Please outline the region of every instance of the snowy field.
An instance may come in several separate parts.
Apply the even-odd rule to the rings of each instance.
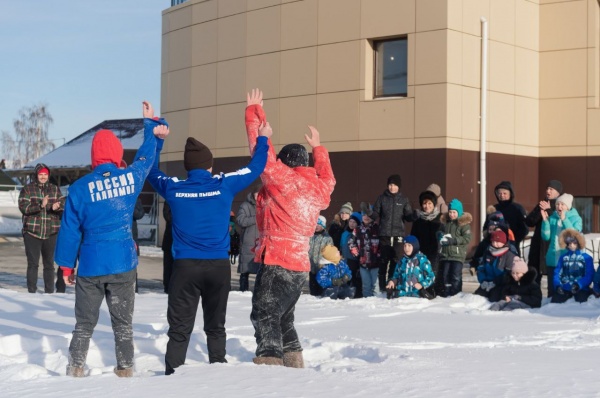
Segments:
[[[172,376],[163,376],[168,325],[166,320],[167,296],[159,293],[143,293],[136,296],[134,323],[136,374],[132,379],[119,379],[111,372],[115,364],[113,337],[107,310],[103,303],[100,320],[93,337],[88,358],[89,377],[81,379],[65,378],[68,346],[74,324],[74,295],[71,287],[65,295],[27,294],[0,288],[0,397],[136,397],[153,398],[197,396],[202,397],[368,397],[372,396],[447,397],[600,397],[600,377],[596,370],[600,353],[600,299],[593,298],[587,303],[545,304],[541,309],[508,313],[488,312],[489,304],[481,297],[465,293],[450,299],[438,298],[432,301],[408,298],[389,301],[382,297],[356,300],[335,301],[303,295],[296,308],[296,324],[304,350],[306,369],[258,366],[251,363],[256,346],[250,321],[251,293],[231,292],[228,305],[227,328],[227,364],[209,365],[200,311],[189,348],[187,362]],[[21,223],[16,203],[9,197],[0,195],[0,234],[19,234]],[[162,256],[161,249],[141,246],[143,256]]]

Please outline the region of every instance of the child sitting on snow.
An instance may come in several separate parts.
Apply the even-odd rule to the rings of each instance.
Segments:
[[[318,272],[316,278],[318,283],[323,289],[322,296],[334,299],[338,299],[353,298],[355,293],[355,288],[348,284],[352,277],[351,272],[346,263],[341,259],[341,255],[338,249],[332,245],[327,245],[322,250],[320,263],[322,266]]]
[[[410,235],[404,238],[404,256],[396,266],[394,274],[392,278],[388,283],[386,287],[388,299],[395,297],[421,297],[429,299],[435,298],[432,287],[435,279],[435,275],[432,269],[431,264],[427,257],[419,251],[421,247],[418,240],[414,235]]]
[[[560,247],[566,247],[567,251],[559,257],[557,265],[554,274],[554,283],[555,291],[552,297],[551,303],[563,303],[572,297],[574,297],[576,301],[581,303],[586,301],[591,293],[590,287],[594,274],[593,258],[584,251],[585,247],[585,239],[583,235],[574,229],[564,229],[559,236],[559,241]]]
[[[509,273],[515,256],[510,250],[506,233],[500,229],[496,229],[490,235],[490,244],[481,261],[481,265],[477,269],[477,276],[480,286],[474,293],[487,298],[492,302],[496,302],[503,298],[501,294],[505,275]]]
[[[536,280],[537,276],[537,271],[533,268],[529,268],[523,259],[519,257],[514,257],[510,273],[510,275],[505,275],[505,282],[502,289],[501,295],[503,299],[493,304],[489,309],[493,311],[510,311],[517,309],[540,308],[542,300],[542,293],[541,288]]]

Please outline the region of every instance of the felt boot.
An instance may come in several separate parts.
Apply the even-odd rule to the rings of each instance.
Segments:
[[[283,360],[283,365],[287,367],[296,368],[304,368],[303,353],[300,351],[297,352],[290,352],[284,353]]]
[[[266,365],[283,366],[284,364],[282,359],[281,358],[273,357],[255,357],[254,359],[253,357],[253,362],[258,365]]]

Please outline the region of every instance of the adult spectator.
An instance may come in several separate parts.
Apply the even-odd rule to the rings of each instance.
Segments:
[[[169,129],[162,120],[154,120],[153,107],[147,102],[143,102],[144,140],[136,155],[132,165],[124,169],[119,168],[122,162],[123,146],[111,130],[101,130],[96,133],[92,142],[91,154],[93,171],[70,186],[56,248],[56,262],[63,270],[65,283],[74,284],[72,271],[79,257],[77,281],[75,289],[75,311],[76,323],[69,349],[68,375],[75,377],[85,377],[84,367],[91,337],[99,317],[101,303],[105,297],[114,334],[117,365],[113,370],[118,377],[133,377],[134,359],[133,327],[132,322],[135,298],[134,287],[138,259],[131,229],[135,204],[155,157],[156,140],[153,134],[165,136]]]
[[[494,206],[496,210],[502,213],[511,230],[513,231],[515,239],[515,244],[519,253],[521,249],[520,245],[529,232],[528,228],[525,222],[526,213],[522,205],[513,201],[515,196],[512,185],[509,181],[503,181],[495,187],[494,192],[498,202]]]
[[[243,292],[249,290],[249,274],[257,274],[260,264],[254,261],[254,250],[258,236],[258,231],[256,223],[256,200],[262,184],[255,184],[243,203],[239,207],[237,218],[237,223],[241,228],[241,247],[237,272],[240,274],[240,286],[239,290]]]
[[[328,233],[331,237],[333,241],[333,245],[337,247],[340,252],[344,252],[341,246],[341,237],[348,224],[348,222],[353,211],[353,208],[351,202],[346,202],[341,208],[338,214],[340,220],[339,223],[335,222],[335,217],[329,228]]]
[[[49,182],[50,170],[45,164],[40,163],[35,166],[35,180],[23,187],[19,196],[19,209],[23,215],[23,227],[22,231],[27,261],[27,288],[29,293],[36,293],[37,289],[38,273],[40,254],[42,258],[43,268],[43,276],[45,293],[54,293],[54,280],[55,276],[54,263],[54,254],[57,236],[60,228],[63,207],[61,203],[61,193],[58,186]],[[62,282],[57,284],[58,291],[65,293],[65,287]]]
[[[563,187],[561,182],[557,180],[550,180],[547,185],[545,192],[545,198],[539,202],[531,212],[526,217],[525,222],[528,227],[534,227],[534,233],[531,239],[528,260],[528,266],[534,268],[537,272],[536,281],[539,286],[541,282],[542,274],[546,267],[545,262],[545,255],[548,249],[548,242],[541,239],[541,229],[543,218],[541,213],[544,212],[550,217],[554,212],[556,200],[563,192]]]
[[[322,267],[321,258],[321,251],[328,245],[333,245],[332,239],[325,229],[326,223],[326,219],[324,216],[320,215],[317,220],[314,233],[309,242],[309,257],[311,269],[309,275],[309,291],[312,296],[320,297],[323,291],[322,286],[319,284],[316,276]]]
[[[199,302],[201,298],[205,333],[210,363],[226,363],[226,339],[225,320],[231,277],[231,265],[229,260],[230,240],[230,211],[235,195],[249,186],[263,171],[266,163],[268,146],[267,140],[271,132],[265,129],[256,137],[249,138],[249,145],[255,146],[250,164],[235,172],[212,176],[213,158],[210,149],[191,136],[187,139],[184,152],[184,166],[188,174],[185,180],[167,177],[158,167],[159,155],[147,178],[154,188],[169,204],[172,212],[173,256],[175,261],[169,287],[167,318],[169,325],[168,338],[165,359],[165,375],[173,374],[178,367],[184,364]],[[162,150],[163,140],[158,139],[157,154]]]
[[[379,232],[380,262],[378,275],[380,292],[385,292],[387,281],[392,278],[396,264],[403,253],[403,238],[405,235],[405,222],[412,222],[414,219],[413,211],[409,201],[400,191],[401,185],[401,177],[397,174],[393,174],[388,177],[387,182],[387,188],[377,199],[373,207],[373,218],[376,219],[379,225]]]
[[[448,211],[448,206],[445,201],[445,200],[441,194],[441,189],[439,185],[434,183],[431,183],[426,189],[426,191],[434,192],[436,199],[434,203],[435,207],[438,209],[440,214],[446,214]]]
[[[263,185],[257,200],[257,222],[260,236],[254,259],[262,263],[256,278],[251,316],[257,342],[256,357],[252,360],[255,364],[278,365],[299,368],[304,367],[301,344],[294,326],[294,312],[310,267],[308,252],[310,238],[314,232],[314,225],[321,210],[328,208],[335,181],[327,150],[321,145],[319,132],[313,127],[309,126],[311,134],[305,136],[307,142],[312,148],[314,167],[309,167],[309,155],[301,144],[289,144],[283,147],[276,158],[274,149],[270,145],[267,165],[261,177]],[[253,140],[259,132],[270,128],[262,107],[262,91],[254,90],[249,94],[245,117],[246,127],[252,153],[254,149]]]

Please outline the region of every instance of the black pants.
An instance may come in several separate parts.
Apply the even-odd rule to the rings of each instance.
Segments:
[[[580,290],[574,294],[570,292],[565,292],[562,294],[557,293],[559,292],[554,292],[553,297],[552,295],[551,303],[562,303],[566,302],[570,298],[574,297],[575,301],[581,303],[586,302],[591,294],[590,290]]]
[[[314,274],[311,272],[309,272],[309,291],[312,296],[319,297],[321,296],[323,292],[323,288],[319,285],[316,278],[316,274]]]
[[[200,298],[202,299],[202,306],[208,353],[210,363],[227,362],[225,358],[226,350],[226,332],[225,327],[227,303],[230,288],[231,274],[229,259],[204,260],[196,259],[179,259],[175,261],[169,287],[168,307],[167,318],[169,325],[167,348],[165,358],[166,374],[174,373],[174,369],[184,364]]]
[[[554,277],[555,267],[547,266],[546,270],[547,274],[547,289],[548,289],[547,293],[547,297],[552,298],[555,293],[554,281]]]
[[[249,273],[242,273],[240,274],[239,285],[239,290],[240,292],[244,292],[248,290],[249,288]]]
[[[458,261],[441,261],[440,264],[442,271],[443,278],[444,284],[444,290],[443,297],[450,297],[455,295],[462,291],[462,273],[463,263]]]
[[[53,235],[46,239],[39,239],[27,233],[24,233],[24,242],[27,261],[27,286],[29,293],[35,293],[37,290],[37,283],[40,254],[41,255],[43,264],[43,274],[45,293],[54,293],[54,280],[55,276],[54,263],[54,252],[56,243],[57,235]]]
[[[283,353],[303,351],[294,326],[294,314],[295,306],[301,294],[303,286],[306,280],[306,272],[297,272],[288,270],[276,265],[266,265],[262,264],[257,274],[252,302],[251,320],[254,327],[257,344],[256,357],[272,357],[283,358]]]
[[[76,323],[69,349],[69,365],[73,367],[84,367],[89,347],[89,342],[98,321],[100,308],[105,297],[109,311],[115,339],[115,350],[118,368],[123,369],[132,367],[134,363],[133,327],[132,322],[135,296],[134,291],[136,269],[124,273],[93,277],[77,277],[77,282],[75,286],[75,309]]]
[[[352,276],[350,283],[355,289],[354,298],[363,298],[362,287],[362,280],[360,272],[360,264],[358,260],[347,259],[346,261],[349,268],[351,270]]]
[[[379,241],[380,255],[380,259],[378,276],[379,288],[381,292],[385,292],[386,290],[387,281],[392,278],[399,258],[403,256],[403,241],[401,237],[390,237],[382,236]]]
[[[173,265],[174,261],[171,249],[163,250],[163,284],[164,292],[167,293],[169,292],[169,285],[171,277],[173,270]]]

